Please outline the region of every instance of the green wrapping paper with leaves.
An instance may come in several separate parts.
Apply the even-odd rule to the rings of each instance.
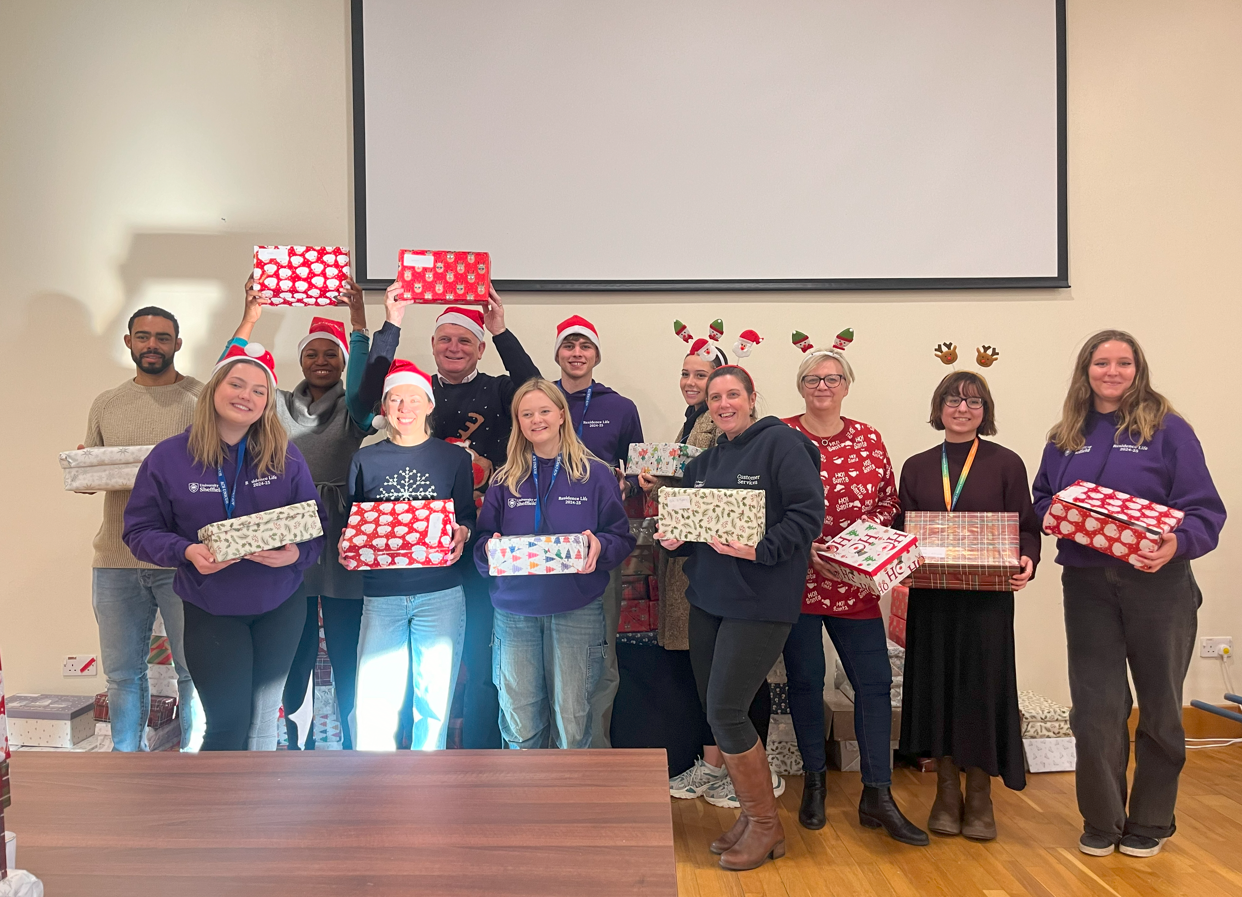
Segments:
[[[221,521],[202,527],[198,532],[198,538],[212,553],[217,562],[243,557],[258,551],[280,548],[287,544],[305,542],[323,535],[316,502],[314,500]]]
[[[763,491],[755,489],[722,489],[666,487],[659,492],[659,530],[665,537],[690,542],[709,542],[714,538],[723,542],[736,541],[746,545],[757,545],[763,538],[766,531],[766,497]]]

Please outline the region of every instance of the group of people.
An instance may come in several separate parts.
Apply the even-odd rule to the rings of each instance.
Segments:
[[[576,315],[557,326],[553,357],[561,376],[549,382],[506,325],[503,302],[493,290],[486,310],[446,307],[431,334],[434,375],[395,357],[407,305],[397,284],[385,294],[385,325],[370,338],[359,288],[346,284],[351,326],[317,317],[298,349],[304,379],[291,390],[278,390],[273,356],[248,338],[266,303],[248,283],[243,320],[205,385],[175,370],[179,332],[172,314],[149,306],[134,313],[126,335],[137,376],[96,399],[86,445],[155,445],[131,493],[109,492],[96,549],[93,592],[117,750],[142,750],[147,709],[146,644],[157,607],[164,618],[179,678],[184,745],[190,734],[189,699],[196,688],[207,719],[203,750],[273,750],[280,704],[289,715],[302,701],[317,650],[320,611],[347,748],[394,750],[403,714],[413,749],[443,748],[458,675],[464,675],[462,745],[469,748],[608,747],[619,678],[615,639],[621,604],[620,567],[636,544],[623,502],[675,485],[765,492],[765,534],[757,544],[680,542],[657,532],[661,646],[685,658],[699,696],[703,756],[670,779],[670,794],[741,808],[737,822],[710,847],[727,869],[750,869],[785,852],[776,799],[784,785],[766,761],[767,674],[783,655],[792,717],[805,771],[798,822],[811,830],[825,826],[824,628],[853,687],[862,784],[858,821],[909,845],[926,845],[929,835],[905,817],[890,794],[893,740],[903,754],[936,759],[938,791],[926,827],[938,834],[994,839],[991,778],[1017,790],[1025,785],[1014,651],[1014,595],[1034,577],[1054,493],[1082,478],[1184,511],[1183,524],[1130,564],[1059,539],[1084,853],[1153,855],[1173,832],[1177,781],[1185,755],[1180,703],[1201,599],[1188,563],[1213,549],[1226,516],[1193,430],[1153,387],[1141,347],[1123,331],[1103,331],[1084,344],[1032,489],[1020,457],[994,441],[998,410],[983,375],[951,372],[932,393],[928,423],[943,439],[905,462],[898,479],[878,431],[841,413],[856,374],[842,349],[804,355],[794,382],[805,412],[785,419],[758,416],[752,376],[709,343],[685,355],[679,378],[687,415],[675,441],[701,448],[680,479],[624,474],[628,445],[644,440],[636,405],[593,378],[601,359],[600,334]],[[815,549],[862,519],[897,528],[910,511],[1015,512],[1019,517],[1021,562],[1007,592],[910,589],[901,733],[891,732],[891,669],[878,595],[836,579]],[[457,515],[449,566],[348,572],[337,552],[351,501],[453,499]],[[220,563],[196,538],[205,523],[315,500],[325,536]],[[486,545],[490,537],[580,532],[589,551],[578,575],[490,577]],[[1133,790],[1127,803],[1129,666],[1141,706]],[[490,335],[508,374],[478,371]],[[387,438],[359,448],[378,429]]]

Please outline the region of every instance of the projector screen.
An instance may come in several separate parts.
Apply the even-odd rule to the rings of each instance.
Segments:
[[[630,0],[624,3],[540,0],[353,0],[356,272],[368,287],[392,280],[400,248],[490,251],[498,287],[537,290],[828,289],[1066,286],[1064,0]]]

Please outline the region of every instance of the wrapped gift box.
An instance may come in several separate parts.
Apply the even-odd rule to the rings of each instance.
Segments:
[[[343,739],[334,687],[314,686],[313,707],[315,716],[312,724],[316,749],[342,749]]]
[[[181,726],[179,722],[169,722],[156,729],[148,725],[145,729],[148,751],[152,752],[180,750]],[[113,749],[112,735],[110,722],[104,721],[96,721],[94,735],[98,741],[97,750],[107,752]]]
[[[860,767],[860,753],[855,730],[855,709],[853,701],[836,689],[824,691],[825,722],[828,733],[827,749],[829,766],[844,771],[858,771]],[[892,764],[892,752],[897,746],[897,739],[892,737],[901,734],[901,707],[892,707],[890,722],[891,736],[889,757],[890,769]]]
[[[883,595],[916,569],[922,562],[917,537],[867,521],[859,521],[845,530],[824,546],[813,546],[830,569],[833,579],[849,583],[878,595]]]
[[[94,700],[93,696],[69,695],[12,695],[5,703],[9,740],[15,746],[28,746],[70,748],[94,735]]]
[[[1070,709],[1032,691],[1022,691],[1019,695],[1019,709],[1022,720],[1021,733],[1023,739],[1043,739],[1072,737],[1072,732],[1069,721]]]
[[[589,550],[586,536],[580,533],[548,535],[510,536],[490,539],[487,543],[490,576],[564,574],[582,572]]]
[[[916,588],[982,591],[1012,591],[1009,578],[1021,571],[1017,512],[906,512],[905,531],[916,536],[923,563],[913,572],[909,585]]]
[[[654,574],[654,552],[652,546],[637,546],[631,554],[621,563],[621,576],[646,576]]]
[[[178,675],[174,666],[170,664],[148,664],[147,669],[148,682],[151,696],[170,697],[175,699],[179,697]]]
[[[639,599],[622,598],[618,632],[647,632],[653,629],[651,614],[651,602],[645,598]]]
[[[287,544],[305,542],[323,535],[317,501],[308,501],[225,520],[202,527],[197,534],[201,543],[211,551],[217,562],[240,558],[258,551],[280,548]]]
[[[744,545],[756,545],[763,539],[766,529],[766,495],[761,489],[702,489],[667,487],[659,491],[659,531],[667,538],[691,542],[710,542],[714,537],[722,542],[736,541]]]
[[[622,575],[622,596],[623,600],[637,601],[636,600],[648,601],[649,597],[647,583],[648,576],[626,576]]]
[[[176,717],[177,702],[175,698],[156,695],[151,695],[150,700],[150,708],[146,726],[157,729],[173,721]],[[106,691],[95,696],[93,707],[93,717],[96,722],[110,722],[108,696]]]
[[[153,665],[168,665],[172,664],[171,648],[168,636],[164,635],[151,635],[147,663]]]
[[[405,567],[443,567],[449,564],[456,521],[453,499],[418,499],[420,500],[354,502],[342,534],[343,546],[340,551],[340,562],[346,570],[376,570]]]
[[[63,468],[64,490],[73,492],[132,491],[140,465],[154,446],[100,446],[59,453],[59,464]]]
[[[906,619],[908,611],[908,587],[899,585],[893,588],[890,594],[890,608],[887,631],[889,641],[904,649],[906,645]]]
[[[1050,513],[1056,520],[1051,533],[1059,538],[1069,539],[1115,558],[1135,564],[1139,562],[1137,554],[1142,551],[1151,551],[1158,547],[1162,535],[1173,531],[1185,517],[1183,512],[1121,492],[1080,480],[1055,495],[1050,507]]]
[[[656,531],[656,518],[645,518],[630,519],[628,521],[631,534],[635,537],[637,546],[654,546],[653,536]]]
[[[631,443],[629,447],[625,472],[630,475],[645,474],[656,476],[670,476],[681,477],[689,460],[700,454],[702,450],[694,446],[677,443]]]
[[[255,246],[254,251],[254,286],[263,297],[269,299],[272,305],[297,306],[334,306],[342,292],[344,283],[350,276],[350,251],[344,247],[280,246]]]
[[[458,305],[470,303],[487,304],[489,300],[490,276],[490,258],[487,252],[423,250],[403,250],[399,252],[397,281],[402,285],[402,299],[422,303]]]
[[[1034,773],[1057,772],[1073,772],[1076,766],[1076,746],[1075,737],[1068,737],[1023,739],[1023,747],[1027,771]]]

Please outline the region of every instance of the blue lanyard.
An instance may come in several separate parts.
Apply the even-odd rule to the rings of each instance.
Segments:
[[[587,389],[584,401],[584,406],[582,411],[582,415],[576,429],[576,435],[581,438],[588,410],[592,399],[594,383],[592,383]],[[564,391],[561,381],[558,379],[557,384]]]
[[[244,458],[248,435],[238,443],[236,472],[232,494],[229,493],[222,468],[218,465],[217,469],[218,483],[223,497],[226,519],[231,519],[235,507],[238,489],[240,485],[244,462]]]
[[[546,494],[542,493],[539,486],[538,471],[538,458],[532,451],[532,475],[536,496],[535,521],[535,534],[540,534],[543,514],[543,502],[549,498],[562,465],[562,456],[558,454],[552,471],[551,478]]]

